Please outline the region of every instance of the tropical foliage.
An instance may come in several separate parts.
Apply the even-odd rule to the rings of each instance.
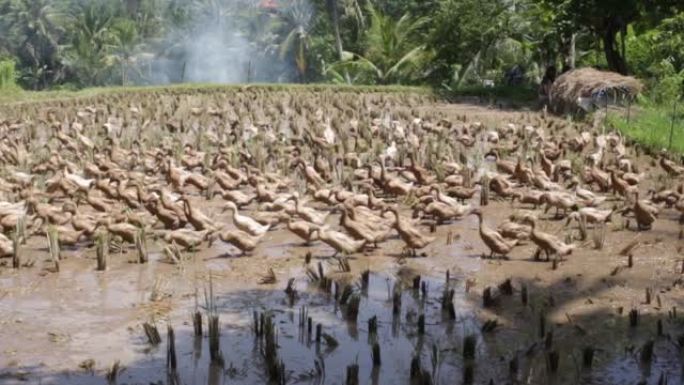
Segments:
[[[548,66],[565,69],[584,64],[636,75],[649,81],[659,99],[671,99],[682,92],[684,77],[684,3],[676,0],[425,0],[0,0],[0,63],[14,63],[13,79],[26,89],[33,89],[184,82],[331,82],[363,84],[428,84],[449,89],[496,84],[537,84]]]

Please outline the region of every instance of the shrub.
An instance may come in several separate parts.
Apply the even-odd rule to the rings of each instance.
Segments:
[[[16,88],[16,83],[17,75],[15,69],[15,65],[14,61],[10,60],[0,60],[0,89],[5,89]]]

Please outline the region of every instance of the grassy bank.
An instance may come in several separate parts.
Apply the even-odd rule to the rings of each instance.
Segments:
[[[613,114],[609,115],[608,120],[609,126],[616,128],[623,134],[644,146],[654,150],[668,149],[673,152],[684,153],[684,103],[679,103],[675,117],[675,123],[673,128],[673,106],[655,105],[651,103],[643,102],[632,109],[629,119],[625,113]],[[670,134],[672,130],[672,142],[670,147]]]
[[[451,91],[445,91],[445,94],[456,97],[475,97],[494,100],[501,99],[523,103],[528,103],[537,101],[538,97],[537,91],[534,87],[526,86],[497,86],[493,87],[467,86]]]
[[[408,93],[428,95],[434,95],[449,101],[458,102],[459,98],[468,97],[479,98],[482,103],[492,103],[503,100],[522,106],[528,106],[537,101],[537,93],[533,88],[524,86],[514,87],[505,86],[493,87],[466,87],[455,90],[434,90],[429,87],[403,86],[375,86],[324,84],[270,84],[234,85],[196,84],[183,84],[156,86],[111,87],[91,88],[75,91],[64,90],[44,91],[26,91],[16,87],[5,89],[0,89],[0,104],[4,104],[92,97],[100,95],[111,95],[135,92],[192,93],[230,91],[247,88],[254,88],[273,91],[286,90],[292,91],[300,90],[325,92],[380,93]]]

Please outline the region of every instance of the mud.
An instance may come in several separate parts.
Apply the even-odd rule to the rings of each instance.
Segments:
[[[247,384],[268,383],[264,361],[254,334],[252,320],[254,311],[272,314],[278,333],[278,351],[287,372],[287,383],[345,384],[345,367],[358,363],[360,384],[409,384],[411,359],[416,354],[435,384],[463,383],[465,361],[462,354],[465,336],[476,337],[475,384],[580,384],[678,384],[684,381],[680,342],[684,307],[680,229],[675,212],[664,212],[650,232],[620,230],[624,219],[617,216],[609,226],[604,249],[596,250],[588,242],[553,268],[551,263],[535,261],[533,244],[516,248],[505,261],[482,258],[487,250],[479,238],[475,216],[437,227],[436,240],[416,258],[402,258],[403,241],[393,237],[379,248],[350,258],[351,272],[340,272],[329,247],[318,243],[306,248],[282,226],[268,233],[251,256],[240,256],[239,250],[220,244],[187,254],[184,262],[175,266],[164,261],[161,240],[148,240],[151,262],[137,265],[134,250],[111,254],[107,271],[95,272],[95,248],[65,249],[59,272],[53,272],[45,240],[34,236],[21,250],[34,267],[17,270],[0,266],[0,384],[106,384],[106,370],[117,360],[125,369],[114,382],[121,384]],[[328,276],[337,282],[350,284],[361,296],[358,322],[348,322],[333,293],[324,293],[306,277],[305,254],[311,253],[313,269],[321,261]],[[220,367],[210,365],[207,337],[195,338],[190,315],[198,309],[204,316],[206,332],[206,299],[210,285],[220,318],[220,345],[226,365]],[[508,119],[512,115],[472,106],[439,105],[430,107],[449,114],[467,114],[475,119]],[[521,206],[497,199],[482,210],[491,228]],[[340,344],[335,347],[319,342],[298,324],[303,305],[314,323]],[[175,327],[179,367],[173,377],[166,371],[166,324]],[[377,315],[383,365],[373,369],[367,320]],[[451,320],[440,305],[445,286],[454,289],[455,320]],[[162,336],[162,344],[150,346],[141,327],[144,322],[156,324]],[[641,241],[631,269],[619,251],[637,236]],[[551,210],[542,225],[545,232],[564,234],[564,221],[553,220]],[[391,292],[394,285],[401,285],[401,313],[393,316]],[[593,369],[582,368],[582,350],[587,347],[595,349]],[[640,361],[646,342],[654,341],[654,360],[649,364]],[[411,288],[411,280],[418,274],[426,284],[427,297]],[[204,212],[217,212],[218,204],[193,196]],[[284,291],[289,278],[293,278],[298,295],[292,303]],[[483,291],[493,287],[494,307],[482,307]],[[276,284],[257,284],[270,267],[277,276]],[[551,351],[559,354],[559,370],[551,374],[548,358]],[[496,287],[510,277],[514,294],[505,295]],[[363,270],[371,270],[368,290],[363,290],[359,279]],[[540,330],[540,318],[545,320],[544,331],[552,333],[553,342],[547,346]],[[635,308],[639,314],[638,327],[629,326],[628,313]],[[425,314],[425,335],[417,333],[418,315]],[[484,323],[496,320],[494,331],[482,331]],[[529,293],[527,306],[520,300],[523,285]],[[228,215],[216,215],[216,222],[231,223]],[[645,187],[658,182],[655,168]],[[445,244],[449,232],[458,238],[450,245]],[[336,225],[339,216],[332,214],[327,223]],[[657,336],[657,321],[663,324],[663,335]],[[325,369],[317,372],[315,361],[323,362]],[[644,298],[647,287],[652,293],[650,303]],[[639,164],[649,173],[648,159]]]

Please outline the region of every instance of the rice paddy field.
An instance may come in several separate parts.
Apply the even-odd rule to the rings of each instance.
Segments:
[[[247,86],[241,87],[192,86],[30,97],[0,106],[0,384],[680,384],[684,381],[683,252],[684,168],[679,160],[634,144],[619,134],[520,108],[513,110],[447,102],[421,89]]]

